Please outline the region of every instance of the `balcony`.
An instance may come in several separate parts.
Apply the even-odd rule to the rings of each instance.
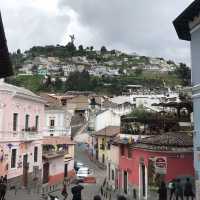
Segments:
[[[69,150],[66,145],[61,144],[59,145],[54,145],[50,144],[52,145],[43,145],[43,151],[42,153],[44,158],[48,158],[48,159],[57,157],[61,157],[66,155],[69,154]]]
[[[47,136],[70,136],[71,134],[71,127],[67,128],[63,128],[51,127],[47,127],[47,128],[43,130],[44,135]]]
[[[4,142],[11,141],[29,141],[38,140],[42,139],[42,136],[40,132],[36,131],[32,131],[26,130],[25,132],[24,128],[22,131],[15,131],[11,132],[7,131],[3,132],[1,130],[0,135],[0,140]]]

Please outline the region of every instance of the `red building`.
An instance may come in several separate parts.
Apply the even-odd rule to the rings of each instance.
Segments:
[[[148,137],[143,139],[139,142],[134,144],[129,144],[124,140],[119,143],[120,148],[119,171],[119,186],[122,191],[126,194],[130,196],[136,196],[140,199],[147,199],[150,189],[157,187],[160,181],[163,180],[167,183],[172,179],[188,177],[194,177],[193,159],[193,155],[192,151],[193,145],[191,136],[185,133],[166,133],[162,135]]]

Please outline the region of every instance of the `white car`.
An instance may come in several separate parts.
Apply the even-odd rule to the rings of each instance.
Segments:
[[[79,167],[79,171],[78,169],[76,176],[77,174],[77,179],[80,180],[82,180],[87,177],[92,175],[93,174],[92,171],[93,170],[91,170],[87,167],[81,167],[80,169]]]

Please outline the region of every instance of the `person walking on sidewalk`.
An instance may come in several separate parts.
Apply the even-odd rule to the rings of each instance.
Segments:
[[[158,191],[159,196],[159,200],[167,200],[167,190],[166,185],[164,181],[162,181]]]
[[[168,187],[170,191],[170,196],[169,200],[173,200],[172,199],[175,195],[176,185],[175,184],[175,180],[174,179],[169,183]]]
[[[82,200],[81,195],[81,193],[84,188],[84,187],[80,185],[78,181],[77,181],[75,186],[73,187],[72,187],[71,191],[73,195],[73,196],[72,200]]]
[[[176,191],[175,189],[176,196],[176,200],[179,200],[179,196],[181,200],[185,200],[183,198],[183,189],[180,182],[180,179],[177,179],[176,182]]]
[[[0,200],[5,200],[5,197],[7,189],[7,177],[4,177],[3,180],[1,188],[1,196]]]
[[[191,200],[193,200],[194,195],[192,185],[189,178],[187,178],[186,181],[184,191],[184,195],[186,198],[186,200],[189,200],[189,197],[191,197]]]
[[[67,186],[65,182],[64,181],[62,192],[61,194],[65,197],[64,198],[63,200],[66,200],[68,195],[67,190]]]

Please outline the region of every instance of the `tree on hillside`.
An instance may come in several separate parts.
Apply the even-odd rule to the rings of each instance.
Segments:
[[[83,45],[79,45],[78,50],[81,52],[85,51],[84,50]]]
[[[184,86],[187,86],[191,84],[191,70],[190,68],[185,65],[187,64],[181,63],[180,62],[180,66],[176,68],[175,73],[176,75],[177,73],[178,79],[179,77],[182,81]]]
[[[135,69],[135,74],[136,76],[140,76],[143,72],[143,69],[139,67]]]
[[[93,51],[94,47],[92,45],[90,48],[90,51]]]
[[[107,51],[106,47],[104,46],[102,46],[100,50],[102,54],[106,53]]]

